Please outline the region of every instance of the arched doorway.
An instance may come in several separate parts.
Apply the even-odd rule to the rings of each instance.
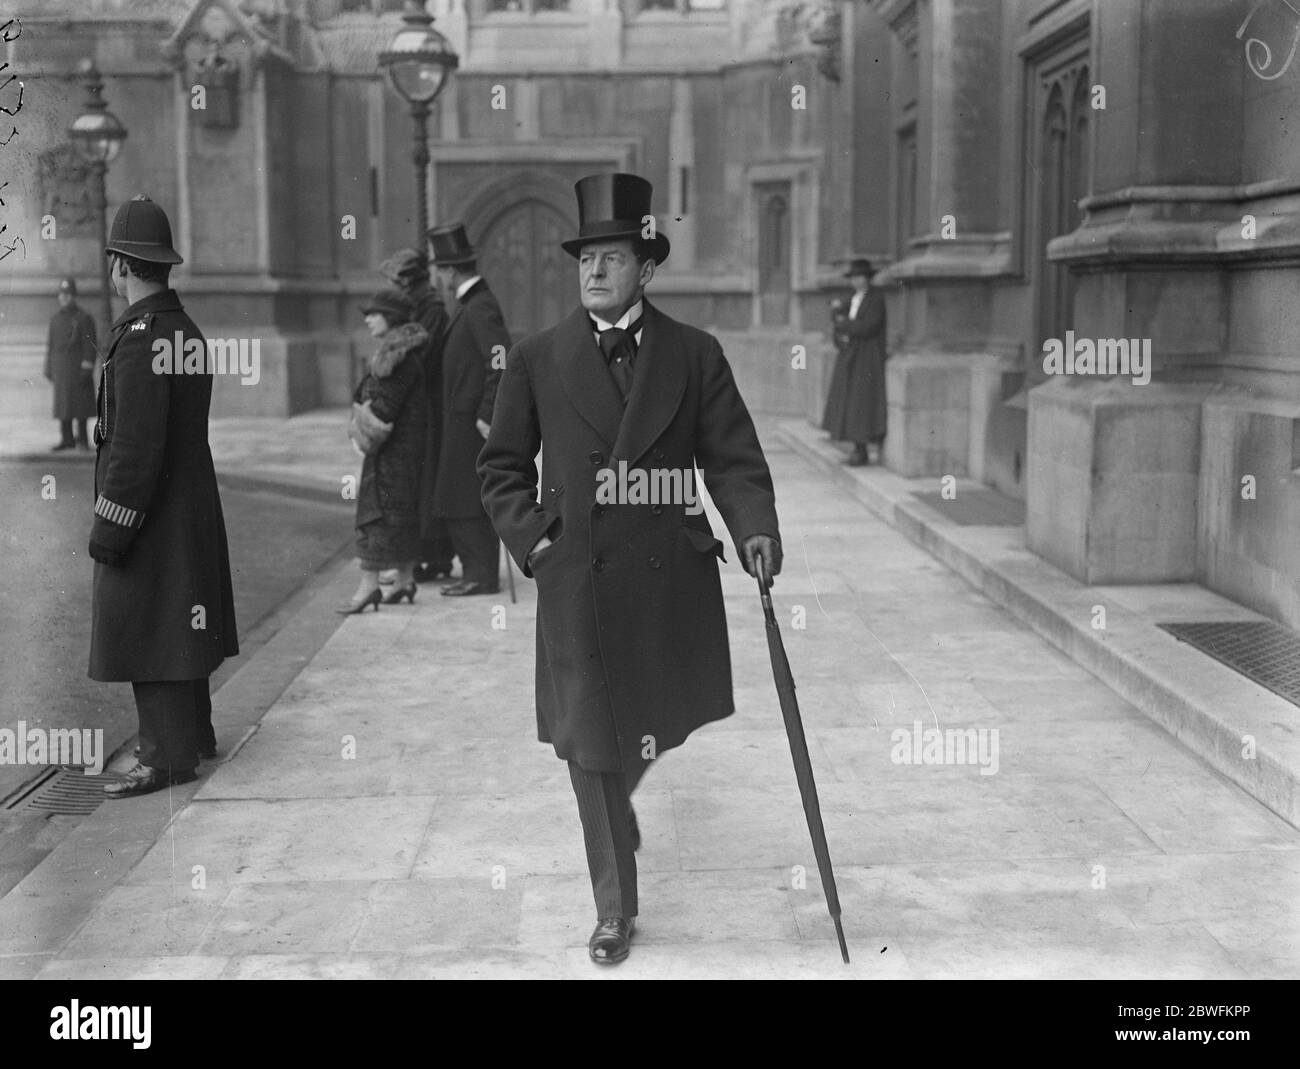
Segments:
[[[479,267],[501,304],[507,328],[515,341],[536,331],[555,324],[577,304],[575,261],[560,248],[560,241],[572,236],[571,225],[560,212],[541,199],[528,198],[516,201],[495,216],[487,226],[479,243]]]

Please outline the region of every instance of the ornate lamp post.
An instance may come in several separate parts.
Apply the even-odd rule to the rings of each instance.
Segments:
[[[94,209],[99,222],[101,253],[107,242],[107,216],[106,173],[109,165],[116,157],[128,132],[118,118],[110,111],[102,97],[103,79],[92,59],[85,59],[78,67],[88,94],[84,109],[67,131],[72,143],[91,168]],[[100,337],[107,340],[113,320],[108,262],[107,255],[99,255],[102,298],[103,330]]]
[[[428,146],[427,120],[434,102],[453,70],[458,67],[459,59],[444,36],[432,28],[433,18],[425,9],[422,0],[407,0],[403,14],[404,25],[378,60],[379,66],[387,71],[393,87],[409,105],[414,124],[414,159],[417,184],[417,231],[415,248],[425,249],[428,226],[428,207],[426,199],[427,173],[430,157]]]

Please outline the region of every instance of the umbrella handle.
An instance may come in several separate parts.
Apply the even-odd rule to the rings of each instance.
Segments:
[[[756,553],[754,557],[756,576],[761,602],[765,617],[771,624],[775,625],[775,618],[768,584],[769,584],[765,560],[762,555]]]

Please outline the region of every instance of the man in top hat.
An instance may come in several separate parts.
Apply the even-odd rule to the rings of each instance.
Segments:
[[[59,283],[58,294],[59,311],[54,314],[49,327],[44,374],[52,383],[54,392],[53,417],[60,422],[61,438],[52,451],[62,451],[76,447],[88,450],[87,422],[94,410],[93,370],[97,352],[95,323],[90,315],[76,304],[76,281],[66,277]]]
[[[871,287],[872,267],[866,258],[852,258],[845,273],[855,291],[846,312],[836,311],[833,323],[833,337],[837,353],[824,415],[823,429],[829,431],[832,439],[854,442],[854,448],[846,463],[856,467],[869,462],[868,443],[879,449],[886,432],[885,362],[886,358],[885,306],[882,294]]]
[[[168,284],[170,267],[183,261],[173,248],[171,226],[161,206],[139,194],[117,211],[107,246],[112,284],[129,306],[113,324],[99,389],[94,517],[88,552],[94,561],[89,677],[101,681],[131,681],[139,717],[139,761],[123,781],[104,788],[111,798],[130,797],[194,779],[199,756],[215,756],[208,675],[227,657],[238,653],[230,568],[222,509],[207,437],[212,378],[205,339]]]
[[[451,310],[443,345],[441,434],[439,463],[434,491],[434,514],[444,519],[456,553],[462,564],[462,580],[442,589],[443,596],[465,596],[496,593],[499,589],[499,541],[483,505],[476,461],[494,418],[495,397],[510,340],[498,301],[476,269],[476,254],[461,224],[455,223],[430,230],[434,268],[445,299]]]
[[[511,351],[498,393],[496,417],[480,458],[484,501],[509,552],[538,586],[536,700],[539,737],[567,762],[584,833],[597,917],[588,952],[601,965],[626,959],[638,909],[635,851],[641,839],[630,797],[650,762],[704,724],[733,713],[731,664],[718,564],[726,552],[700,507],[694,472],[698,466],[747,572],[756,574],[760,557],[769,576],[779,573],[782,558],[772,481],[759,440],[719,343],[713,336],[666,316],[643,293],[669,252],[669,240],[653,222],[650,182],[632,174],[598,174],[578,181],[579,234],[561,245],[577,262],[581,305],[561,322],[522,341]],[[659,486],[648,499],[632,487]],[[541,486],[534,458],[542,447]]]
[[[454,551],[445,521],[434,513],[434,502],[441,437],[442,354],[448,317],[442,296],[438,288],[431,285],[427,253],[411,248],[401,248],[379,266],[380,273],[413,303],[413,320],[423,327],[428,337],[422,360],[427,407],[426,441],[420,477],[421,527],[420,561],[415,570],[415,580],[422,583],[451,576]]]

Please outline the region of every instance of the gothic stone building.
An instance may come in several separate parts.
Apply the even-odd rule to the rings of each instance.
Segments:
[[[431,0],[429,8],[461,59],[433,114],[427,199],[433,221],[464,220],[516,337],[555,319],[576,300],[573,264],[557,245],[577,224],[571,183],[594,169],[633,169],[651,178],[673,251],[651,292],[667,311],[719,333],[753,408],[818,418],[827,383],[826,299],[843,292],[837,259],[869,255],[888,294],[890,343],[888,467],[910,478],[970,477],[1024,502],[1026,541],[1047,560],[1084,583],[1197,581],[1293,626],[1300,626],[1300,463],[1297,274],[1300,257],[1300,146],[1293,120],[1300,100],[1300,21],[1280,0],[654,0]],[[375,62],[401,23],[394,0],[14,0],[23,34],[3,47],[27,94],[18,136],[3,148],[6,235],[24,234],[26,256],[0,259],[0,358],[16,359],[42,337],[55,277],[70,272],[93,292],[99,252],[84,179],[63,134],[84,99],[70,72],[89,55],[106,75],[106,98],[131,132],[109,174],[109,207],[144,189],[171,211],[186,264],[175,281],[209,334],[260,338],[263,369],[257,388],[221,381],[215,411],[282,415],[347,401],[363,340],[355,304],[379,282],[374,265],[415,234],[411,120]],[[1043,344],[1068,340],[1151,351],[1149,375],[1046,374]],[[39,236],[53,216],[58,238]]]

